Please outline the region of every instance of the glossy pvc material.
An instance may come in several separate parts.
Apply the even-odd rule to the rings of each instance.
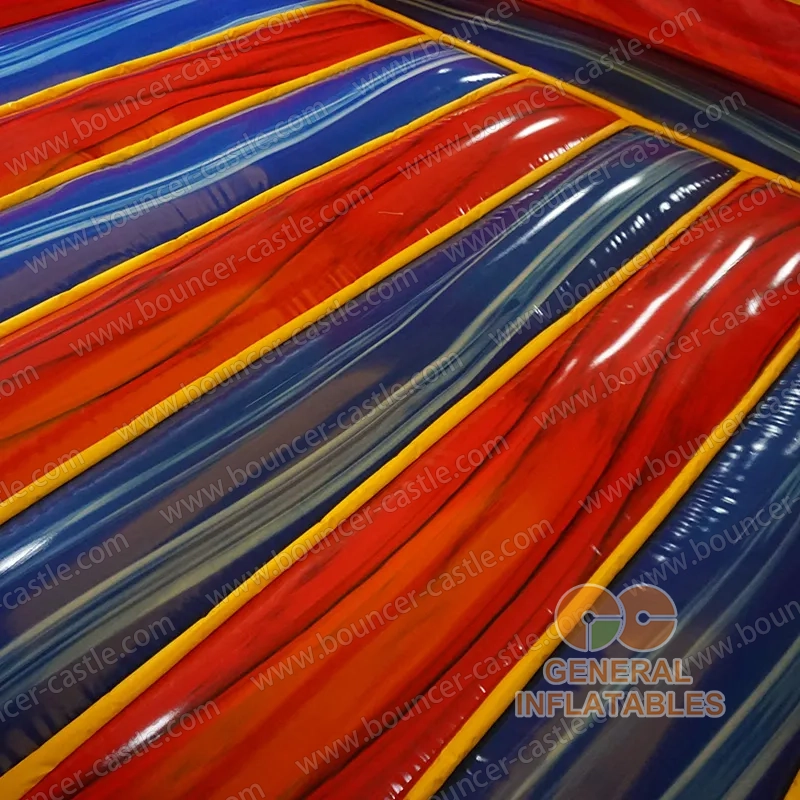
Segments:
[[[0,676],[9,693],[32,686],[71,665],[76,653],[110,645],[123,652],[123,638],[168,616],[173,628],[97,675],[46,699],[5,737],[4,750],[11,761],[26,753],[13,750],[17,741],[35,741],[53,720],[69,719],[108,690],[166,641],[201,617],[239,581],[296,538],[442,413],[575,302],[574,293],[600,282],[731,175],[729,169],[694,152],[666,145],[635,169],[625,166],[648,139],[644,132],[626,131],[585,153],[504,208],[360,298],[349,313],[334,313],[243,378],[202,399],[8,523],[0,543],[4,585],[25,585],[44,563],[70,561],[97,544],[122,535],[129,545],[100,566],[1,616]]]
[[[616,35],[523,4],[520,10],[504,20],[495,9],[490,26],[471,22],[486,12],[486,3],[473,0],[386,0],[380,4],[412,18],[592,92],[670,127],[680,135],[689,135],[756,162],[793,179],[800,179],[800,110],[791,104],[764,95],[753,89],[702,72],[674,58],[641,48],[635,55],[623,49]]]
[[[0,435],[0,499],[4,500],[26,485],[50,462],[56,463],[64,453],[83,451],[190,383],[356,280],[412,243],[464,214],[505,187],[558,156],[613,120],[607,113],[562,97],[535,110],[526,101],[539,84],[526,82],[483,98],[296,190],[13,335],[0,340],[0,382],[33,365],[37,375],[35,386],[4,399]],[[348,250],[346,264],[339,257],[341,246]]]
[[[225,4],[213,0],[121,0],[117,2],[95,4],[0,32],[0,103],[10,102],[63,82],[223,31],[229,28],[291,9],[296,9],[296,19],[303,17],[303,6],[312,5],[316,0],[226,0]]]
[[[423,45],[378,59],[225,119],[133,159],[87,175],[0,214],[0,320],[8,318],[103,271],[170,240],[281,183],[372,140],[507,74],[504,70],[456,49]]]
[[[133,800],[164,791],[168,798],[190,798],[200,791],[222,798],[258,781],[268,797],[401,797],[524,651],[524,642],[550,624],[554,604],[566,589],[584,580],[660,496],[709,431],[728,414],[796,324],[800,307],[800,291],[776,302],[768,290],[797,284],[800,271],[799,198],[778,195],[744,221],[718,208],[557,341],[300,562],[277,578],[222,627],[59,767],[58,775],[89,774],[82,796],[96,800],[125,792]],[[164,741],[170,722],[213,698],[216,711],[202,724]],[[713,382],[716,391],[700,395],[684,391],[700,381]],[[115,770],[99,779],[90,766],[107,758]],[[751,183],[731,198],[732,211],[757,188]],[[145,736],[164,746],[141,747]]]
[[[414,31],[390,20],[353,7],[312,12],[292,25],[276,28],[276,34],[252,33],[239,40],[238,51],[225,42],[124,75],[111,77],[71,92],[56,99],[2,118],[4,141],[2,165],[0,169],[0,195],[7,194],[35,182],[149,138],[219,108],[368,51],[413,35]]]
[[[797,76],[800,71],[800,54],[797,47],[797,32],[800,27],[800,11],[792,0],[734,0],[721,4],[713,0],[699,0],[688,7],[679,0],[633,0],[620,7],[598,0],[524,0],[532,3],[595,22],[610,30],[648,39],[652,30],[656,29],[657,46],[760,86],[763,90],[783,96],[796,103],[800,102],[800,88],[797,84]]]
[[[516,719],[510,709],[437,794],[438,800],[563,797],[626,799],[664,796],[718,800],[731,796],[782,798],[793,778],[800,737],[800,690],[796,678],[800,663],[797,640],[796,572],[790,567],[800,560],[800,449],[796,444],[800,421],[800,359],[796,360],[697,484],[656,533],[650,545],[621,573],[610,588],[616,592],[635,582],[654,583],[666,590],[677,604],[679,624],[675,638],[651,657],[683,660],[698,689],[723,691],[727,713],[719,720],[599,720],[587,731],[585,717],[576,732],[559,730],[559,719]],[[599,654],[604,657],[642,657],[615,645]],[[552,688],[539,675],[527,688],[536,691]],[[584,689],[566,686],[577,692],[575,706],[583,705]],[[568,659],[572,653],[563,646],[553,656]]]

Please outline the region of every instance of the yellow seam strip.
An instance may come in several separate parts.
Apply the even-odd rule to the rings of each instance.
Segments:
[[[323,518],[266,564],[202,618],[169,644],[33,753],[0,778],[0,795],[16,800],[156,681],[297,560],[326,537],[344,520],[380,491],[438,441],[514,377],[543,351],[679,236],[710,207],[719,201],[750,176],[737,174],[683,216],[609,279],[534,339],[480,385],[445,412],[397,455],[371,475]],[[611,132],[624,122],[618,121],[602,131]]]
[[[0,118],[45,103],[92,84],[111,78],[123,76],[162,62],[178,58],[253,32],[265,25],[278,22],[296,22],[308,12],[327,10],[360,5],[352,0],[329,0],[324,2],[305,7],[301,6],[245,23],[205,37],[135,59],[120,63],[46,88],[18,99],[0,105]]]
[[[626,127],[627,123],[618,120],[596,132],[577,145],[547,162],[437,230],[425,236],[331,296],[226,361],[207,374],[158,403],[116,432],[112,433],[44,476],[0,504],[0,525],[134,440],[197,398],[207,393],[277,347],[281,343],[346,303],[429,250],[445,241],[581,153]],[[517,76],[510,76],[512,81],[522,80]]]
[[[526,66],[434,28],[375,4],[369,0],[353,0],[354,3],[425,33],[436,42],[459,48],[524,76],[555,87],[563,94],[569,94],[587,103],[609,110],[632,125],[646,129],[665,137],[671,142],[700,151],[737,169],[777,183],[800,194],[800,183],[771,170],[690,136],[679,136],[667,126],[652,120],[607,99],[531,67]]]
[[[716,454],[730,438],[741,423],[800,350],[800,326],[792,337],[762,372],[748,391],[725,419],[716,426],[710,437],[681,471],[668,488],[591,577],[586,582],[598,586],[608,586],[611,582],[643,545],[698,478]],[[426,800],[440,788],[458,765],[513,702],[516,692],[523,689],[561,642],[557,627],[553,622],[539,643],[516,664],[451,740],[409,793],[408,800]],[[558,618],[567,621],[576,618],[600,593],[599,589],[582,589]]]
[[[62,293],[56,295],[0,323],[0,339],[100,289],[205,236],[210,234],[256,210],[270,201],[358,159],[401,137],[417,130],[486,96],[525,79],[518,75],[512,74],[485,85],[462,97],[436,109],[404,126],[374,139],[316,167],[275,186],[203,224],[191,229],[177,238],[164,243],[95,276]]]
[[[69,181],[129,159],[167,143],[187,134],[243,111],[325,79],[368,62],[427,41],[427,36],[419,34],[371,50],[290,81],[286,82],[194,118],[148,138],[30,184],[0,198],[0,211],[38,196]]]

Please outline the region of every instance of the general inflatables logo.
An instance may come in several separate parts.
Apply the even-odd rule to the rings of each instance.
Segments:
[[[665,591],[655,586],[645,585],[630,586],[617,595],[604,587],[592,584],[582,584],[571,589],[562,596],[555,610],[556,627],[562,640],[573,649],[587,653],[598,652],[616,642],[633,651],[649,652],[664,646],[673,636],[677,628],[677,609],[673,600]]]
[[[678,625],[678,611],[673,599],[662,589],[649,585],[633,585],[616,594],[599,585],[583,584],[571,589],[562,596],[555,610],[555,626],[562,641],[571,649],[587,655],[570,657],[551,657],[543,664],[543,678],[547,684],[567,688],[518,691],[515,696],[515,714],[520,717],[548,717],[581,718],[599,721],[615,717],[680,718],[721,717],[725,712],[725,696],[720,692],[691,689],[693,681],[681,658],[643,656],[665,646],[675,635]],[[615,643],[641,655],[637,657],[599,657],[594,655]]]

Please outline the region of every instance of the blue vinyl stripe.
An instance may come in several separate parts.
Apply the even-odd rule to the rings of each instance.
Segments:
[[[0,608],[0,701],[37,685],[93,647],[118,646],[124,636],[167,615],[177,634],[210,610],[215,592],[262,565],[316,521],[461,397],[587,293],[731,175],[731,170],[697,153],[661,143],[641,164],[633,158],[651,138],[641,131],[627,130],[585,153],[490,216],[421,259],[358,301],[358,314],[329,316],[245,377],[205,397],[6,524],[0,543],[3,587],[25,586],[46,566],[73,562],[80,553],[122,534],[130,545],[94,571],[89,571],[14,609]],[[67,691],[45,695],[36,709],[3,735],[2,752],[11,760],[26,754],[18,743],[35,744],[104,693],[166,641],[162,639]],[[414,388],[394,395],[395,385]],[[304,436],[316,430],[314,447]]]
[[[579,86],[672,128],[682,124],[681,131],[796,180],[800,178],[800,108],[651,49],[634,56],[623,55],[618,35],[526,4],[508,20],[495,13],[488,24],[484,19],[486,5],[475,0],[382,0],[382,5],[506,57]]]
[[[719,800],[726,797],[782,798],[796,772],[800,725],[800,607],[796,567],[800,558],[800,357],[794,361],[695,486],[654,535],[648,546],[633,560],[610,587],[617,592],[634,582],[657,584],[671,595],[679,611],[676,637],[649,657],[684,658],[695,681],[692,688],[724,692],[727,710],[720,719],[612,719],[575,734],[561,728],[562,719],[516,719],[510,709],[476,747],[436,796],[437,800],[458,800],[589,797],[597,786],[615,787],[601,796],[624,800],[655,798]],[[605,657],[642,657],[615,644],[597,655]],[[539,675],[526,688],[536,691],[551,688]],[[553,657],[566,658],[576,654],[562,646]],[[489,766],[498,778],[487,781]],[[509,775],[499,766],[504,758]]]
[[[57,84],[222,31],[234,26],[287,10],[312,5],[316,0],[145,0],[122,0],[62,13],[0,32],[0,103],[9,102]]]
[[[121,164],[83,176],[19,206],[0,213],[0,320],[6,319],[85,280],[178,236],[263,192],[375,138],[388,133],[508,73],[460,50],[424,45],[378,59],[216,123]]]

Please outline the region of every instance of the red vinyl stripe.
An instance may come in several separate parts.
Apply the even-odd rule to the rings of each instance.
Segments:
[[[33,3],[29,0],[5,0],[0,8],[0,28],[6,28],[62,12],[97,4],[100,0],[37,0]]]
[[[617,33],[637,37],[640,41],[742,79],[796,103],[800,100],[800,87],[796,78],[800,70],[800,51],[797,46],[797,34],[800,23],[800,11],[795,0],[743,0],[695,0],[690,4],[677,0],[630,0],[623,4],[608,3],[604,0],[525,0],[533,4],[592,22]]]

